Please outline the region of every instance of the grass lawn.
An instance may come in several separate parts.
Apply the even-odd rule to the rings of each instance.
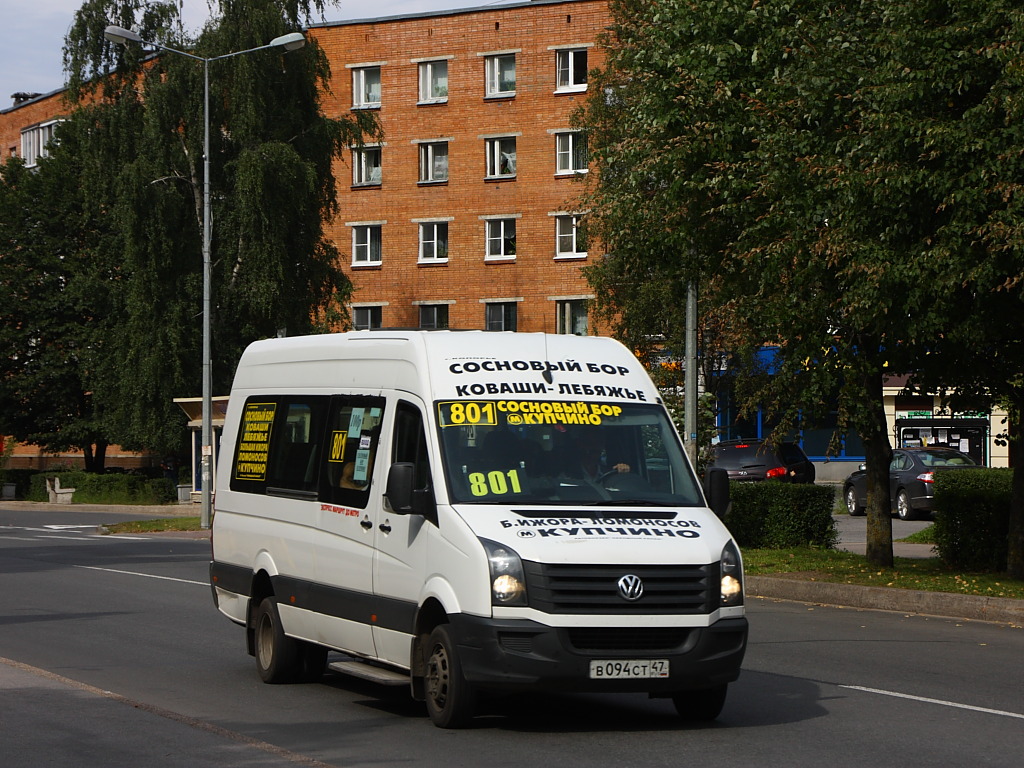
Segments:
[[[193,517],[177,517],[125,522],[105,525],[105,529],[111,534],[122,533],[134,533],[180,531],[201,531],[200,516]]]

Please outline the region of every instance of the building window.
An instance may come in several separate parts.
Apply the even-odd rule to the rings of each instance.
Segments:
[[[556,50],[556,66],[557,74],[556,85],[558,91],[578,91],[587,89],[587,60],[588,52],[587,48]]]
[[[421,305],[419,308],[419,328],[424,329],[435,330],[449,328],[449,308],[447,304],[437,304],[435,305]]]
[[[448,178],[448,142],[443,142],[420,143],[419,152],[419,183],[431,183],[446,182]]]
[[[352,313],[353,328],[356,330],[362,330],[377,329],[382,327],[382,306],[353,306]]]
[[[420,240],[419,245],[419,261],[424,262],[448,261],[448,222],[424,222],[419,225]]]
[[[419,62],[419,103],[443,102],[448,99],[448,63],[445,59],[435,61]]]
[[[379,108],[381,104],[381,66],[356,67],[352,70],[353,84],[353,108]]]
[[[488,178],[511,178],[516,176],[516,137],[486,138],[486,174]]]
[[[555,215],[556,229],[556,258],[582,258],[587,256],[587,246],[585,237],[580,227],[581,217],[577,215]]]
[[[588,317],[586,300],[580,299],[556,301],[556,334],[570,334],[584,336],[588,334]]]
[[[577,131],[556,133],[556,173],[565,174],[585,173],[588,171],[589,159],[586,136],[585,132]]]
[[[380,185],[382,180],[381,147],[364,147],[353,149],[353,185]]]
[[[485,305],[485,329],[489,331],[517,331],[517,304],[513,302],[490,302]]]
[[[378,224],[353,225],[353,266],[378,265],[382,263],[381,240],[382,227]]]
[[[55,130],[61,121],[54,120],[21,131],[21,154],[26,166],[32,167],[36,165],[40,159],[49,156],[49,150],[53,141]]]
[[[515,95],[516,85],[515,53],[488,56],[485,60],[486,82],[485,94],[489,97],[501,97]]]
[[[514,218],[499,218],[486,220],[486,259],[510,259],[515,257],[516,251],[516,222]]]

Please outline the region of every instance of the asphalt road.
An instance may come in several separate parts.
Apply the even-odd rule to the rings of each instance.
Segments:
[[[471,730],[455,732],[437,730],[407,693],[335,676],[311,685],[269,686],[259,682],[252,659],[245,654],[242,631],[215,612],[206,580],[209,544],[203,540],[166,536],[101,536],[95,529],[117,515],[82,511],[9,511],[0,506],[0,736],[4,768],[152,766],[431,766],[684,766],[690,764],[821,766],[1020,766],[1024,747],[1024,630],[1014,626],[750,599],[751,638],[744,670],[716,724],[698,727],[681,725],[667,702],[632,696],[578,696],[522,697],[491,702]]]

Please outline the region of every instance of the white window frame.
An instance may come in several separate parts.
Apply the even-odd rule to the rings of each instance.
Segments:
[[[444,103],[448,101],[449,86],[448,73],[448,59],[433,59],[418,62],[419,91],[419,98],[418,103]],[[443,86],[439,81],[437,74],[443,69]]]
[[[382,78],[382,67],[378,64],[360,65],[352,67],[352,109],[369,109],[380,108],[381,104]],[[371,72],[376,72],[376,101],[372,97],[372,93],[367,87],[367,75]]]
[[[488,300],[483,302],[485,305],[485,312],[484,329],[491,331],[516,331],[518,328],[518,300]],[[494,321],[491,317],[495,310],[499,310],[501,314],[500,321],[501,327],[492,327],[500,325]],[[510,314],[511,318],[511,323],[507,322]],[[508,327],[509,323],[513,327]]]
[[[516,222],[517,216],[497,216],[485,218],[485,261],[507,261],[516,259]]]
[[[589,45],[580,47],[568,47],[555,50],[556,58],[556,92],[578,92],[587,90],[588,85],[587,81],[588,57]],[[582,65],[582,79],[579,71],[580,67],[579,59],[582,55],[583,60]]]
[[[383,222],[354,222],[349,224],[352,229],[352,266],[378,266],[382,264],[382,234]]]
[[[575,175],[589,172],[589,156],[587,144],[587,137],[585,131],[573,130],[571,131],[555,131],[556,147],[556,175]],[[582,149],[582,158],[578,156]]]
[[[39,160],[50,155],[49,149],[57,126],[64,120],[50,120],[25,129],[21,131],[21,156],[24,160],[26,167],[33,167],[37,165]]]
[[[504,98],[516,95],[516,54],[512,52],[491,54],[485,56],[485,96],[489,98]],[[511,88],[503,87],[509,83],[508,79],[502,79],[502,75],[505,71],[502,66],[502,61],[506,62],[511,58]]]
[[[419,142],[419,184],[429,184],[447,182],[449,178],[448,149],[449,141],[429,141]],[[438,172],[437,161],[442,155],[444,159],[443,177]],[[438,151],[443,146],[443,153]]]
[[[486,166],[486,179],[511,179],[517,177],[516,135],[496,137],[485,137]],[[507,151],[511,147],[511,152]]]
[[[448,259],[449,248],[448,231],[448,220],[432,220],[418,222],[419,236],[418,262],[423,263],[446,263]]]
[[[369,145],[361,147],[352,147],[353,186],[378,186],[382,184],[382,149],[380,145]]]
[[[352,322],[352,326],[354,330],[373,329],[382,327],[382,316],[383,304],[369,304],[365,305],[351,305]],[[359,316],[362,313],[366,313],[368,322],[362,322]]]
[[[587,249],[579,250],[581,245],[586,246],[579,231],[581,215],[569,213],[558,213],[552,214],[555,221],[555,259],[582,259],[588,256]]]
[[[589,312],[586,298],[555,298],[556,310],[556,334],[589,335]],[[576,328],[577,324],[581,324],[583,328]]]
[[[422,329],[448,329],[450,326],[449,302],[416,302],[418,305],[418,327]],[[432,310],[434,317],[434,323],[424,323],[424,310]],[[438,315],[443,313],[443,325],[438,322]]]

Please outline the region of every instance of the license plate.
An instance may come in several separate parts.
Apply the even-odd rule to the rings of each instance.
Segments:
[[[631,679],[664,678],[669,677],[669,661],[665,659],[656,659],[634,660],[625,659],[621,660],[590,660],[590,679]]]

